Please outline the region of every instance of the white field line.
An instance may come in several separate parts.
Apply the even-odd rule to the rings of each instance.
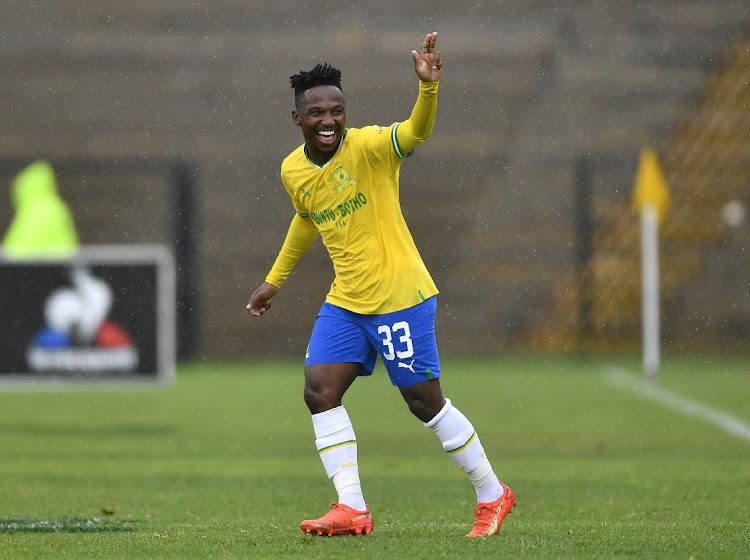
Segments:
[[[750,442],[750,425],[735,417],[722,411],[688,399],[681,397],[658,386],[654,382],[638,378],[621,369],[612,369],[607,372],[607,376],[612,383],[624,389],[633,391],[664,406],[678,411],[683,414],[700,418],[740,438]]]

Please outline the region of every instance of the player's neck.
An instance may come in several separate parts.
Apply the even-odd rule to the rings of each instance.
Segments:
[[[335,155],[338,151],[338,146],[335,151],[329,152],[323,152],[316,150],[311,150],[308,144],[305,144],[305,149],[304,147],[305,154],[308,160],[314,164],[319,167],[324,167]]]
[[[316,165],[321,167],[328,163],[335,154],[335,152],[329,153],[323,153],[312,150],[311,151],[307,145],[305,147],[305,151],[308,159]]]
[[[323,151],[312,148],[312,150],[309,143],[305,143],[304,150],[307,159],[315,165],[319,167],[324,167],[336,154],[340,150],[347,133],[348,129],[345,129],[341,139],[335,150],[331,151]]]

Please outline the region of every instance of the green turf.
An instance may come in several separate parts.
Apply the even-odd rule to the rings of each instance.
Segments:
[[[315,451],[311,423],[301,398],[301,365],[295,362],[228,364],[197,362],[181,367],[173,386],[155,390],[0,392],[0,558],[355,558],[359,559],[442,558],[653,558],[696,559],[747,558],[750,550],[750,443],[698,418],[682,415],[612,383],[606,373],[614,368],[638,372],[638,360],[550,358],[530,356],[445,360],[443,386],[447,395],[472,420],[499,476],[516,490],[519,502],[499,538],[468,540],[475,500],[470,483],[446,456],[434,435],[411,416],[382,371],[356,383],[345,401],[357,433],[364,490],[375,519],[375,531],[367,537],[317,538],[300,533],[299,520],[321,515],[335,497]],[[665,359],[659,382],[666,389],[724,411],[750,425],[750,357]]]

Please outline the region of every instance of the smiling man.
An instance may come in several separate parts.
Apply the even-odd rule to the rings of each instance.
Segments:
[[[317,165],[321,166],[328,162],[338,148],[345,130],[346,113],[344,97],[340,85],[340,72],[326,64],[317,66],[312,72],[299,74],[291,79],[296,91],[295,100],[296,109],[292,112],[294,123],[301,127],[305,143],[304,147],[307,157]],[[339,85],[323,85],[305,89],[317,77],[326,81],[335,81]]]
[[[346,108],[339,70],[324,63],[290,78],[295,94],[294,124],[301,127],[304,143],[283,161],[280,175],[296,211],[281,250],[264,283],[252,293],[247,308],[252,315],[260,316],[271,307],[272,298],[319,233],[334,265],[335,278],[315,322],[305,358],[304,399],[310,411],[319,455],[339,497],[323,517],[301,523],[303,532],[319,535],[369,534],[374,526],[372,516],[363,496],[358,470],[356,437],[342,398],[357,377],[371,375],[379,355],[393,383],[400,391],[411,412],[438,436],[444,449],[474,484],[478,501],[471,537],[498,535],[503,519],[515,504],[515,494],[496,477],[472,424],[442,393],[440,382],[441,369],[435,335],[436,287],[419,254],[401,212],[399,197],[399,166],[432,132],[437,106],[437,93],[444,62],[436,48],[437,32],[425,36],[421,52],[411,51],[419,84],[418,98],[408,120],[385,127],[346,128]]]

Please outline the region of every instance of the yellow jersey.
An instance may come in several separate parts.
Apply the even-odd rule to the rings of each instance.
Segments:
[[[399,173],[401,163],[423,139],[399,132],[398,128],[403,125],[411,131],[413,122],[389,125],[346,129],[338,150],[324,166],[318,166],[307,157],[303,143],[282,162],[281,178],[297,213],[309,227],[310,220],[321,236],[334,266],[335,278],[326,297],[327,302],[357,313],[368,314],[382,314],[411,307],[439,292],[418,251],[402,214],[399,198]],[[420,99],[425,89],[430,100],[412,114],[428,137],[432,128],[437,85],[420,85]],[[279,287],[288,272],[278,275],[278,261],[266,280]],[[302,255],[309,245],[311,239],[301,248]]]

